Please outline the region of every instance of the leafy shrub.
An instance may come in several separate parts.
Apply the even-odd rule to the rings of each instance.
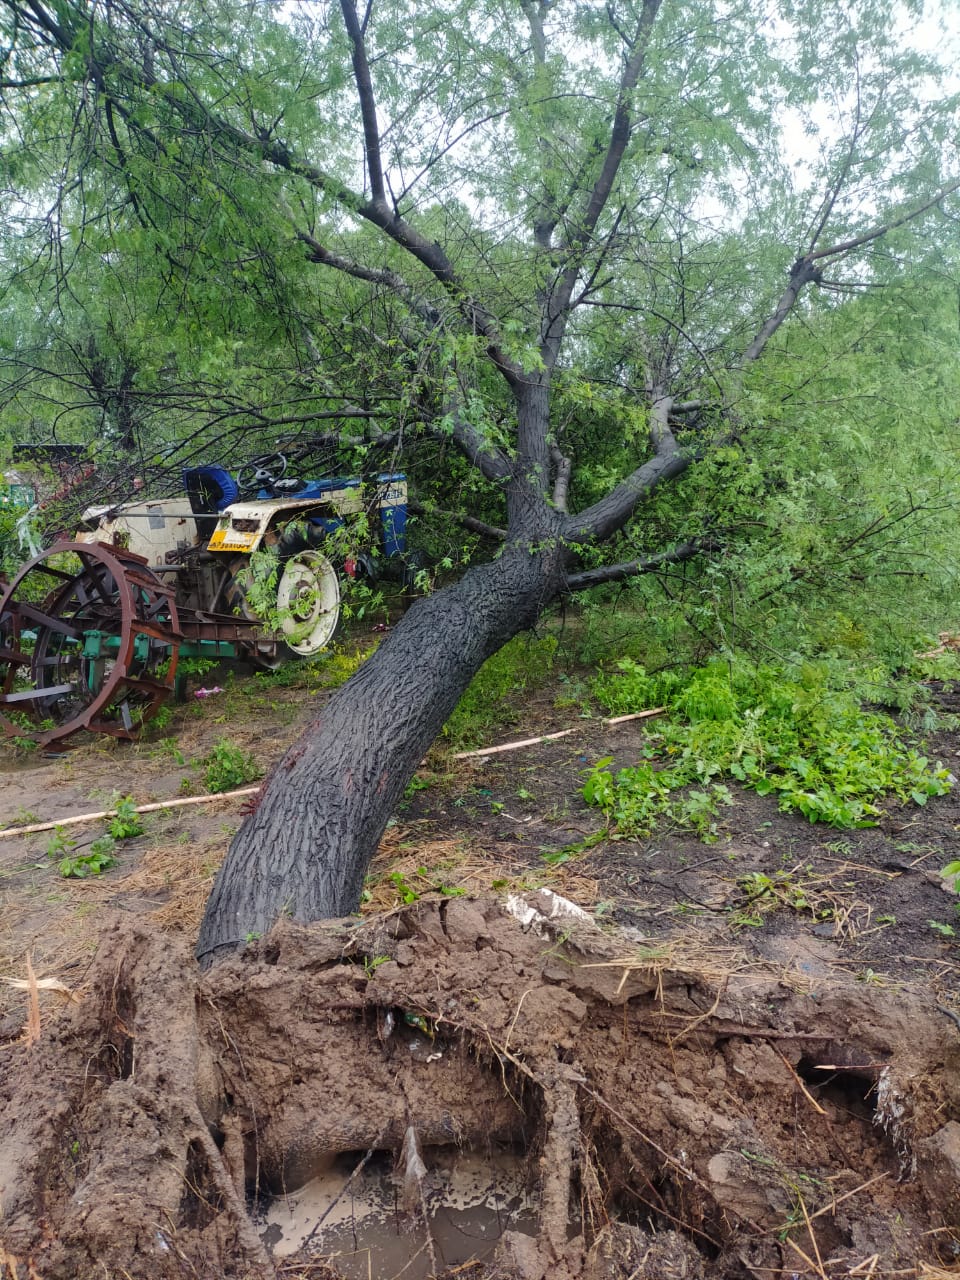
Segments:
[[[144,829],[141,819],[136,810],[136,806],[132,797],[127,796],[118,798],[114,805],[115,814],[108,825],[109,836],[114,840],[123,840],[132,838],[142,834]]]
[[[674,672],[665,672],[649,676],[642,664],[630,658],[624,658],[617,662],[613,672],[602,672],[590,682],[591,691],[604,709],[611,716],[631,714],[652,708],[670,699],[684,684],[684,677]]]
[[[215,793],[237,789],[261,777],[263,770],[255,758],[227,739],[221,739],[204,760],[205,770],[204,781],[208,790]]]
[[[953,776],[903,743],[896,725],[887,715],[864,711],[851,690],[832,686],[825,669],[809,664],[792,679],[781,669],[767,667],[748,672],[718,661],[693,672],[679,688],[651,679],[630,663],[622,673],[624,690],[617,690],[615,676],[596,682],[595,691],[611,710],[640,697],[647,706],[665,702],[677,716],[663,727],[649,760],[611,774],[609,758],[596,763],[583,790],[588,803],[598,805],[622,834],[648,834],[663,815],[698,831],[704,839],[715,838],[719,807],[733,802],[727,789],[714,780],[720,776],[733,778],[761,794],[777,793],[780,810],[800,812],[810,820],[843,828],[875,826],[884,795],[920,805],[951,788]],[[674,794],[691,785],[698,788],[680,800]]]

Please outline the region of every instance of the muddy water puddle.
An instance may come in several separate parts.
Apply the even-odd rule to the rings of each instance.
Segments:
[[[537,1233],[537,1203],[527,1188],[528,1168],[525,1156],[510,1150],[480,1154],[455,1148],[430,1148],[422,1154],[428,1171],[422,1181],[423,1205],[406,1203],[402,1179],[395,1172],[395,1156],[389,1152],[378,1152],[350,1181],[363,1153],[349,1153],[333,1158],[328,1169],[296,1191],[273,1199],[260,1220],[260,1236],[276,1259],[288,1257],[302,1250],[314,1256],[324,1256],[347,1280],[388,1280],[402,1273],[403,1280],[422,1280],[434,1271],[490,1255],[505,1230]],[[424,1207],[429,1225],[433,1259],[424,1224]]]

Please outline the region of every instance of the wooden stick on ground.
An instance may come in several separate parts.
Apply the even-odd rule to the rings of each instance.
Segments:
[[[53,821],[6,828],[0,831],[0,839],[51,830],[63,826],[68,826],[101,820],[115,816],[117,810],[104,810],[68,817]],[[261,789],[257,786],[204,796],[180,798],[136,807],[135,813],[145,813],[216,801],[255,794]],[[452,758],[461,759],[481,757],[515,750],[564,737],[577,732],[580,726],[571,728],[537,737],[486,748],[458,753]],[[632,720],[648,718],[663,713],[667,708],[660,707],[641,712],[605,719],[601,723],[606,727]]]
[[[610,717],[602,719],[602,724],[607,727],[629,721],[648,718],[663,714],[667,711],[667,707],[659,707],[636,713],[632,713],[614,717]]]
[[[167,801],[150,803],[136,807],[134,812],[140,814],[199,804],[211,803],[226,799],[256,794],[260,791],[259,785],[226,792],[194,797],[182,797]],[[106,810],[76,815],[49,822],[37,823],[0,830],[0,838],[4,838],[51,830],[59,827],[75,825],[104,819],[116,816],[116,809]]]
[[[453,759],[463,759],[480,757],[512,751],[547,741],[561,738],[577,732],[576,728],[569,728],[564,730],[524,740],[507,743],[492,747],[456,753]]]
[[[462,759],[482,757],[516,750],[544,742],[558,739],[577,732],[582,726],[575,727],[523,740],[511,742],[492,747],[456,753],[453,759]],[[644,719],[664,713],[667,708],[661,707],[636,713],[603,719],[601,723],[606,727],[633,720]]]

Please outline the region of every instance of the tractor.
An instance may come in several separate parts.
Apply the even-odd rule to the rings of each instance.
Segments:
[[[103,733],[132,740],[165,699],[183,687],[179,658],[239,659],[270,668],[289,658],[311,658],[331,644],[340,618],[340,577],[376,576],[383,559],[403,564],[407,510],[406,478],[402,473],[381,474],[367,482],[357,477],[304,480],[288,475],[288,457],[277,452],[255,458],[234,473],[213,464],[183,470],[183,497],[137,500],[86,509],[80,530],[70,539],[60,539],[22,567],[0,596],[0,727],[8,738],[33,741],[48,752],[62,751],[85,733]]]

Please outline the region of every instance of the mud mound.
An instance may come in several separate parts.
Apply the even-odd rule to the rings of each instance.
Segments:
[[[920,1275],[952,1260],[960,1195],[960,1031],[945,1011],[921,996],[746,964],[733,955],[685,954],[679,944],[656,952],[564,912],[562,901],[544,893],[517,900],[425,902],[372,921],[282,927],[200,979],[185,946],[124,922],[105,936],[84,1001],[49,1024],[36,1045],[5,1045],[0,1128],[0,1276],[69,1280],[79,1277],[235,1277],[451,1274],[492,1277],[755,1278],[796,1274],[822,1277]],[[459,1249],[439,1218],[458,1211]],[[396,1244],[367,1242],[386,1220]]]

